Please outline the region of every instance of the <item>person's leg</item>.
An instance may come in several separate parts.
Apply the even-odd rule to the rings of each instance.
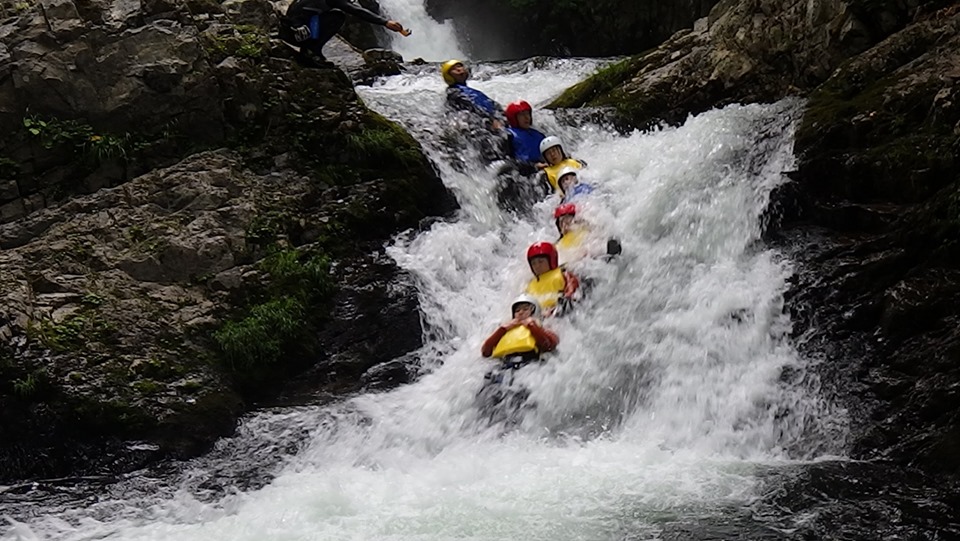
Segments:
[[[335,9],[324,13],[320,15],[318,36],[303,43],[301,47],[318,57],[321,61],[325,60],[322,51],[323,46],[341,29],[346,19],[346,15],[343,11]]]
[[[325,7],[324,0],[295,0],[288,8],[285,14],[278,20],[278,37],[282,40],[294,46],[300,46],[304,41],[310,37],[305,31],[308,27],[310,18],[319,10]]]

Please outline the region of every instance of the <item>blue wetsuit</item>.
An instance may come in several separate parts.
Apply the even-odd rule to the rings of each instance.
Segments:
[[[447,87],[447,103],[454,109],[472,112],[484,117],[493,118],[501,118],[504,116],[502,107],[481,91],[460,83],[456,83]]]
[[[562,202],[566,203],[571,201],[583,195],[589,194],[593,192],[593,187],[588,184],[582,183],[578,183],[571,189],[567,192],[565,194]]]
[[[345,22],[347,14],[355,16],[369,23],[382,26],[389,22],[386,18],[362,7],[352,0],[295,0],[288,8],[284,17],[280,18],[278,35],[282,40],[311,52],[319,58],[323,58],[322,51],[323,46],[338,32]],[[295,28],[306,26],[310,28],[311,34],[309,38],[299,42],[295,34]]]
[[[509,134],[512,153],[513,157],[520,162],[524,162],[534,164],[541,161],[541,156],[539,146],[545,135],[537,130],[532,128],[525,128],[511,127],[507,129]]]

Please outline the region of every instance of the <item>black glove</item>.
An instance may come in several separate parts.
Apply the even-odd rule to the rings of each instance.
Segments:
[[[610,238],[607,243],[607,255],[614,256],[622,254],[622,248],[620,242],[616,239]]]
[[[305,41],[310,38],[311,34],[309,26],[303,25],[292,29],[293,35],[295,39],[298,43]]]

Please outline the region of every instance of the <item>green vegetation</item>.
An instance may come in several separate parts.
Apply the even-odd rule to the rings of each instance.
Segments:
[[[240,320],[226,323],[214,336],[231,367],[235,371],[250,369],[265,364],[275,364],[281,359],[290,342],[303,337],[303,318],[305,314],[305,308],[299,300],[291,297],[283,297],[259,304],[251,308],[247,316]]]
[[[28,337],[32,340],[36,340],[46,348],[56,352],[82,351],[88,348],[89,344],[95,342],[109,342],[115,330],[112,325],[96,315],[89,309],[83,309],[66,316],[61,322],[57,323],[50,320],[43,320],[31,324],[28,328]]]
[[[147,254],[156,254],[169,244],[164,237],[150,233],[140,225],[135,225],[128,228],[125,233],[128,240],[131,244],[132,249],[140,253]]]
[[[20,172],[20,165],[15,161],[5,157],[0,157],[0,179],[16,179]]]
[[[293,250],[279,250],[261,261],[258,267],[269,275],[270,281],[262,301],[250,306],[241,318],[228,322],[213,334],[228,367],[238,376],[254,374],[265,366],[274,365],[288,358],[295,358],[312,349],[314,342],[310,330],[324,311],[317,308],[329,298],[335,288],[329,273],[329,262],[324,256],[317,254],[306,254]]]
[[[120,136],[96,131],[90,125],[78,120],[60,120],[55,117],[43,119],[33,114],[23,119],[22,123],[28,134],[37,140],[42,147],[48,150],[66,147],[78,157],[95,165],[114,160],[126,162],[134,152],[142,148],[145,144],[127,133]]]
[[[0,16],[4,17],[17,16],[27,12],[33,8],[33,2],[27,1],[15,1],[10,4],[5,2],[0,4]]]
[[[388,165],[413,166],[421,162],[422,157],[417,145],[405,131],[376,114],[363,130],[356,134],[347,135],[347,148],[352,158],[358,161]]]
[[[269,46],[269,38],[260,28],[250,25],[237,25],[232,28],[232,33],[212,35],[208,36],[207,47],[208,51],[216,55],[226,57],[233,56],[251,59],[260,59],[264,57]]]
[[[279,237],[286,236],[295,226],[296,217],[291,212],[283,210],[271,210],[256,216],[247,227],[245,231],[245,239],[247,243],[258,246],[266,246],[276,242]]]
[[[164,386],[153,380],[146,379],[142,380],[138,380],[131,385],[136,391],[145,395],[155,394],[162,390]]]
[[[35,399],[39,397],[49,390],[49,375],[42,369],[36,369],[22,377],[16,378],[11,380],[11,388],[14,395],[25,400]]]

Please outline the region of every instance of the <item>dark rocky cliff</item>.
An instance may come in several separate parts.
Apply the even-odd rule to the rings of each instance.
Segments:
[[[453,0],[426,0],[428,11],[437,20],[452,19],[467,53],[476,59],[496,59],[523,58],[538,55],[571,56],[609,56],[635,53],[657,45],[678,30],[689,27],[697,19],[706,15],[717,0],[686,0],[674,2],[660,2],[645,0],[556,1],[540,0],[484,0],[469,2]]]
[[[46,0],[3,4],[0,21],[0,437],[0,479],[110,472],[130,468],[161,456],[184,456],[203,451],[216,437],[230,432],[238,415],[259,400],[271,400],[294,374],[303,392],[356,390],[365,371],[419,347],[421,332],[415,290],[381,248],[392,235],[456,207],[415,141],[399,127],[363,107],[346,75],[338,69],[304,69],[292,61],[289,49],[268,37],[277,19],[266,0],[198,1]],[[375,372],[402,381],[403,370]]]

